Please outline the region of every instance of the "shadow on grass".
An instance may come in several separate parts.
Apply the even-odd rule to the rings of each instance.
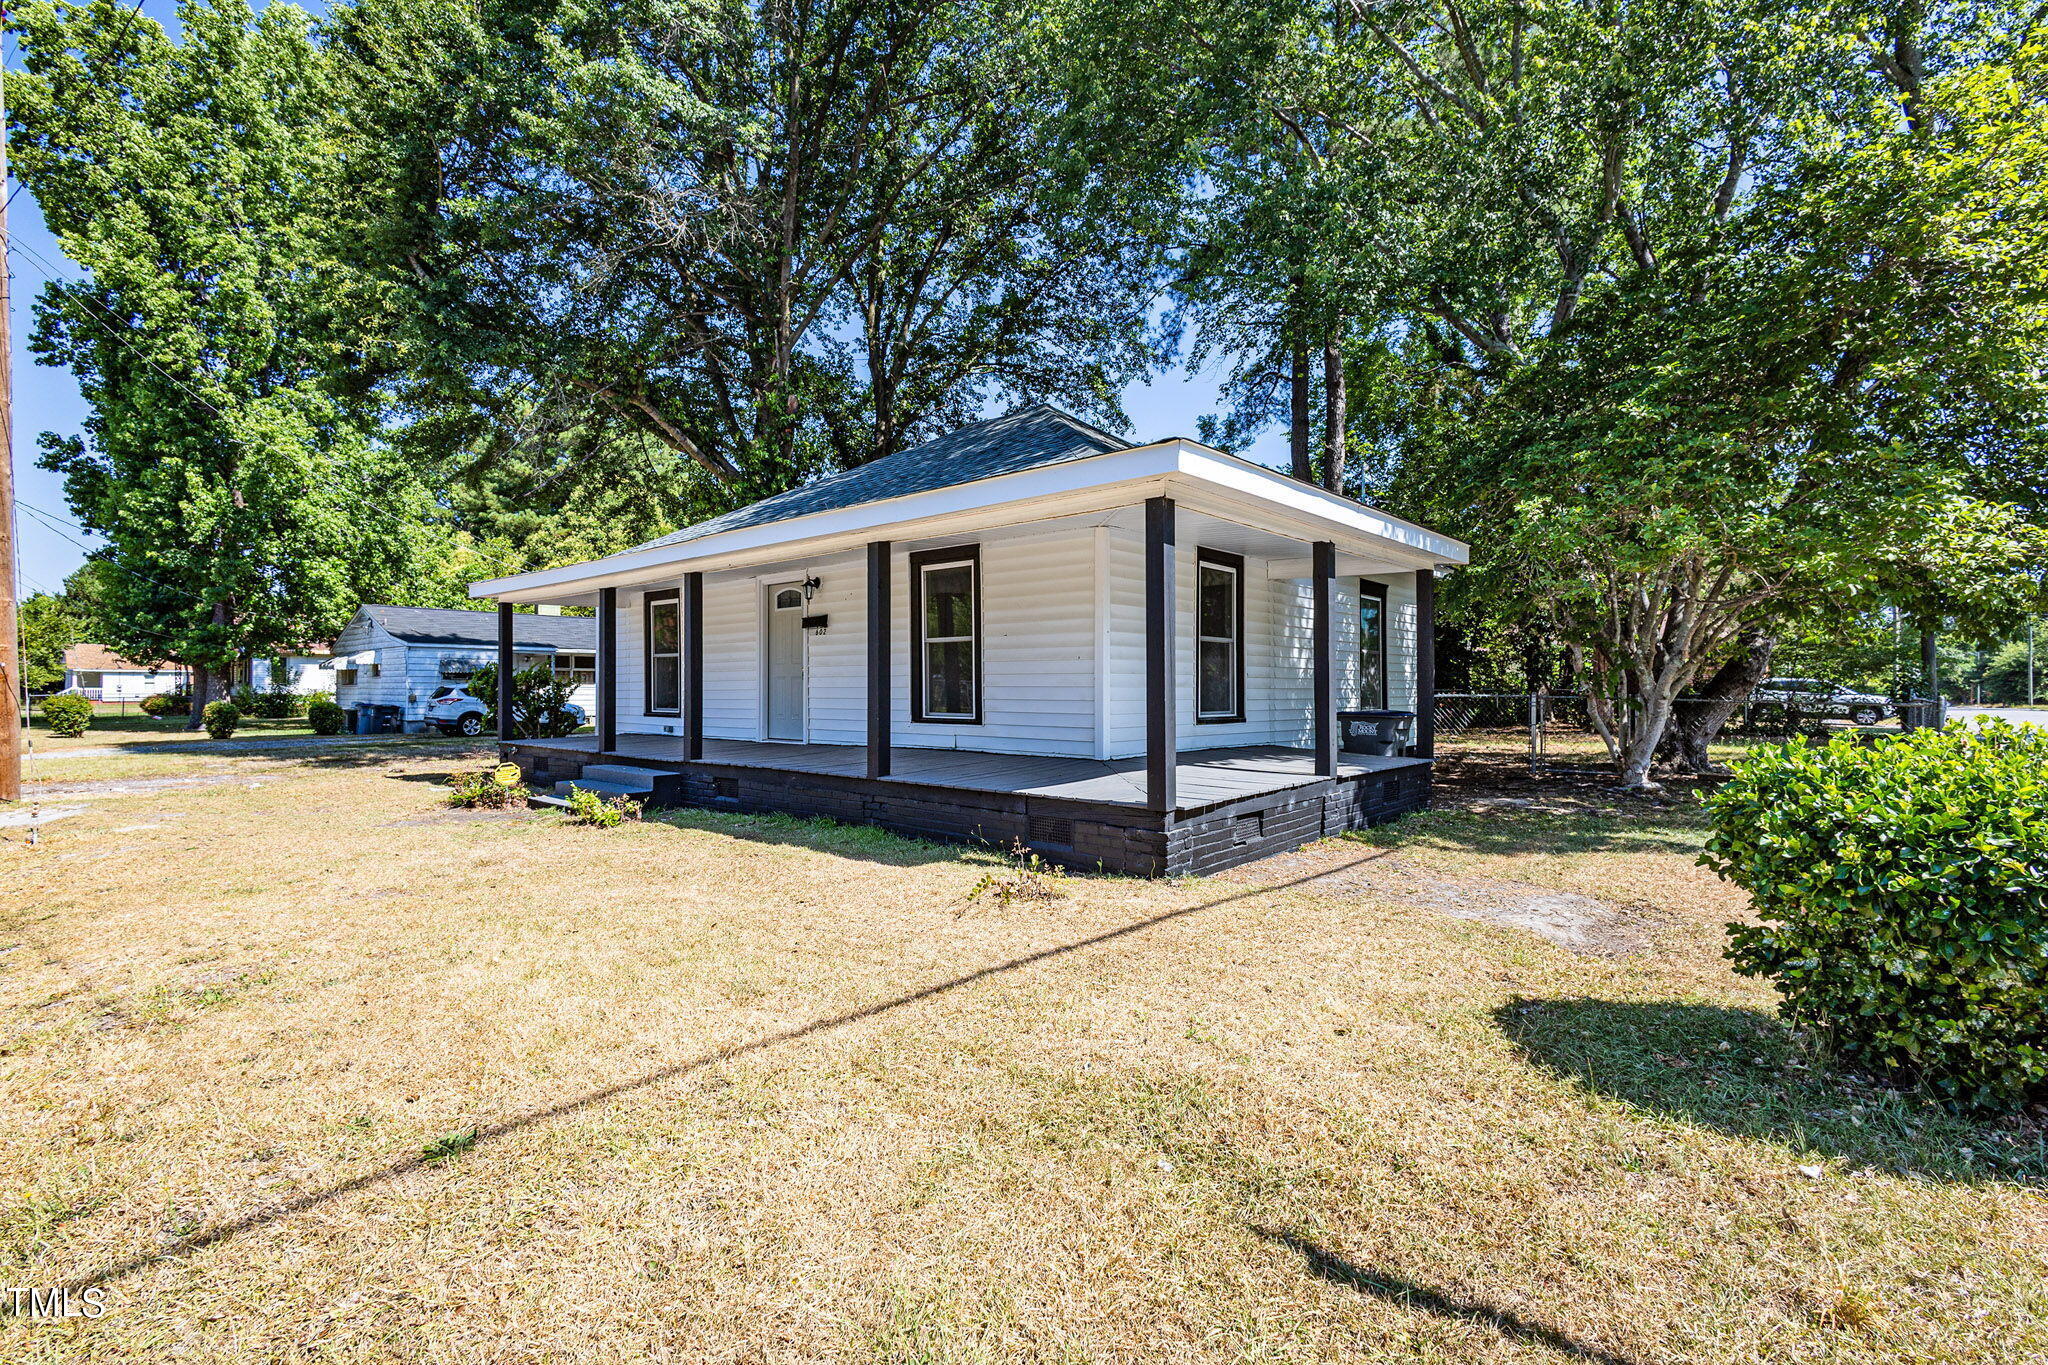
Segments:
[[[827,1034],[1072,954],[1137,935],[1155,927],[1304,885],[1329,873],[1324,870],[1154,914],[1108,930],[979,967],[878,1002],[716,1048],[574,1096],[477,1124],[465,1132],[465,1148],[484,1147],[498,1138],[590,1109],[625,1096],[757,1053]],[[388,1182],[435,1164],[429,1156],[421,1153],[189,1232],[158,1248],[100,1268],[63,1285],[74,1292],[119,1279]],[[0,1299],[0,1318],[16,1310]],[[1359,863],[1384,855],[1366,854]]]
[[[1690,858],[1700,850],[1707,827],[1704,817],[1693,808],[1657,806],[1645,803],[1612,809],[1550,810],[1494,805],[1476,809],[1442,808],[1412,813],[1394,824],[1347,833],[1346,840],[1380,846],[1396,843],[1499,856],[1560,855],[1609,852],[1671,854]]]
[[[1923,1098],[1831,1069],[1810,1055],[1784,1023],[1762,1012],[1707,1004],[1569,998],[1513,1001],[1495,1013],[1499,1028],[1536,1065],[1599,1095],[1623,1101],[1641,1110],[1740,1137],[1780,1143],[1799,1155],[1828,1158],[1919,1179],[1964,1182],[1997,1180],[2032,1185],[2048,1184],[2048,1140],[2040,1129],[2012,1121],[1973,1122]]]
[[[1569,1357],[1602,1365],[1640,1365],[1635,1358],[1618,1354],[1587,1344],[1561,1331],[1530,1320],[1508,1310],[1476,1300],[1459,1299],[1380,1271],[1364,1269],[1296,1235],[1267,1229],[1253,1229],[1262,1237],[1301,1255],[1310,1274],[1329,1283],[1369,1296],[1449,1319],[1490,1327],[1515,1341],[1544,1347]]]
[[[713,833],[779,847],[796,847],[894,867],[907,867],[942,862],[988,863],[1001,860],[1001,852],[989,844],[945,843],[902,836],[874,826],[849,824],[822,817],[808,817],[772,812],[728,812],[696,807],[675,807],[648,813],[647,823]]]

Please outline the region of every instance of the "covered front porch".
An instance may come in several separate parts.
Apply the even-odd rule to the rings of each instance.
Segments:
[[[1331,834],[1383,822],[1427,802],[1431,762],[1423,758],[1340,753],[1325,774],[1314,752],[1276,745],[1185,752],[1175,768],[1173,809],[1157,810],[1148,796],[1146,757],[1102,760],[911,748],[893,749],[886,777],[872,777],[865,746],[780,743],[702,738],[693,746],[682,737],[628,733],[602,740],[596,735],[505,742],[501,750],[538,786],[627,767],[642,771],[658,803],[818,816],[879,826],[914,837],[1028,846],[1051,860],[1079,868],[1156,875],[1201,875]]]

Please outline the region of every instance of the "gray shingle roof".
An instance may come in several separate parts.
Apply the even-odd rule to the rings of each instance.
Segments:
[[[497,641],[496,612],[364,604],[361,610],[386,631],[408,644],[445,645],[495,648]],[[596,618],[588,617],[547,616],[529,613],[514,613],[514,645],[520,649],[554,649],[578,652],[596,651]]]
[[[902,496],[1129,448],[1129,443],[1046,404],[1033,404],[1005,415],[966,426],[914,448],[815,481],[650,541],[636,549],[673,545],[714,534]]]

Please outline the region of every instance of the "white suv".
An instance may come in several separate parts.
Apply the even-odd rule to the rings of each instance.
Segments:
[[[488,706],[463,686],[444,686],[437,689],[426,706],[426,721],[446,734],[457,734],[468,737],[481,736],[485,731]],[[588,722],[584,709],[573,703],[565,703],[564,709],[574,720],[578,728]]]

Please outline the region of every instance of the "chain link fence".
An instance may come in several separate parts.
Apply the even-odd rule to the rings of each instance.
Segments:
[[[1578,694],[1544,693],[1536,694],[1438,694],[1435,715],[1438,753],[1500,757],[1524,753],[1533,773],[1611,775],[1615,766],[1593,721],[1586,697]],[[1709,760],[1719,767],[1753,745],[1803,736],[1820,740],[1844,732],[1895,733],[1921,727],[1939,727],[1946,719],[1945,702],[1911,701],[1888,704],[1886,717],[1877,725],[1857,726],[1848,716],[1802,713],[1777,703],[1741,703],[1735,706],[1708,748]],[[1680,720],[1696,718],[1701,709],[1725,704],[1689,698],[1677,702]]]

